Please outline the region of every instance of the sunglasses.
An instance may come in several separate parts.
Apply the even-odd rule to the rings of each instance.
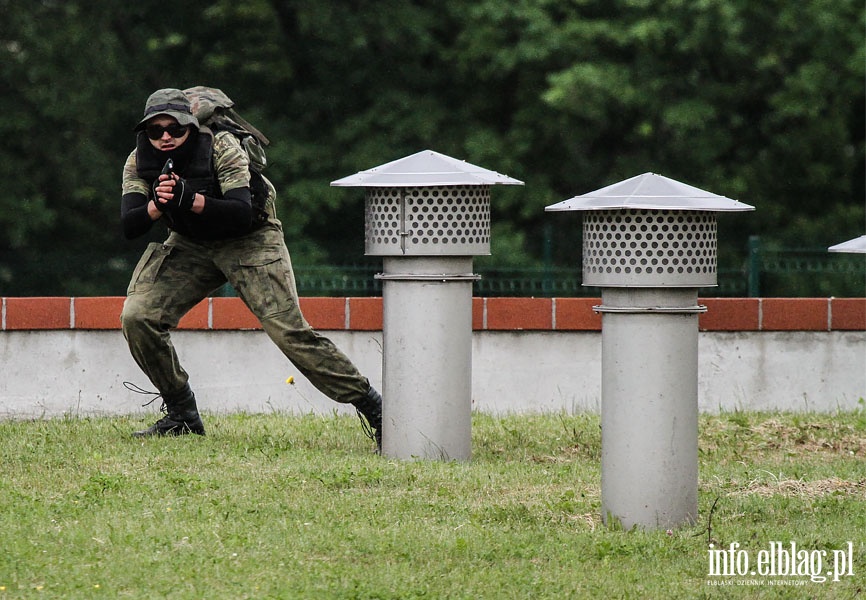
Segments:
[[[167,132],[173,138],[180,138],[187,132],[188,126],[173,123],[164,127],[160,125],[153,124],[146,127],[145,130],[148,137],[153,140],[157,140],[163,137],[164,132]]]

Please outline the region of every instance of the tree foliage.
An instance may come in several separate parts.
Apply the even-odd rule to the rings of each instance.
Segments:
[[[556,263],[580,264],[574,220],[544,213],[544,206],[650,170],[757,206],[756,213],[720,218],[721,260],[742,260],[748,235],[760,235],[769,245],[825,247],[864,233],[864,6],[853,0],[476,0],[353,0],[339,3],[310,0],[201,0],[173,4],[170,12],[159,1],[0,0],[0,177],[0,295],[122,293],[136,254],[146,240],[121,241],[118,227],[120,170],[146,97],[156,88],[207,85],[221,88],[235,100],[241,112],[271,138],[269,175],[279,190],[279,211],[296,264],[356,261],[363,253],[362,192],[328,187],[334,179],[428,148],[525,180],[525,188],[495,188],[493,254],[484,264],[509,266],[540,264],[547,230]]]

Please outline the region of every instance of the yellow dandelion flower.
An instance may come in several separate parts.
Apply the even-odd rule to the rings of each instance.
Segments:
[[[285,383],[291,385],[293,385],[295,381],[293,376],[289,376],[286,380]]]

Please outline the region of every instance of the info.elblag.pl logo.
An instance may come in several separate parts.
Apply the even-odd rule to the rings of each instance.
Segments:
[[[816,549],[810,550],[798,547],[796,542],[792,541],[787,545],[777,541],[771,541],[768,548],[759,550],[754,557],[749,550],[740,548],[740,543],[732,542],[727,549],[715,548],[714,544],[709,544],[708,555],[708,578],[741,578],[737,584],[767,585],[790,584],[797,580],[804,582],[806,577],[814,583],[839,582],[843,577],[853,577],[853,542],[848,541],[845,548],[837,550]],[[795,581],[761,580],[742,580],[749,577],[776,578],[795,578]],[[723,583],[719,580],[709,579],[708,583],[715,585],[730,585],[734,580]]]

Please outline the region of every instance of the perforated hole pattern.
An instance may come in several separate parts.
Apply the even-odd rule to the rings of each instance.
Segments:
[[[366,201],[365,238],[368,244],[379,246],[400,245],[401,213],[400,201],[402,192],[400,188],[372,188],[367,190]]]
[[[367,190],[366,205],[366,240],[368,253],[401,254],[401,231],[405,232],[406,254],[481,254],[489,252],[490,234],[490,186],[432,186],[427,187],[393,188],[371,188]],[[401,226],[401,219],[405,219],[405,225]]]
[[[654,281],[671,282],[677,285],[689,282],[715,284],[717,255],[717,222],[715,213],[704,211],[612,210],[587,213],[584,217],[583,240],[584,282],[590,284],[594,282],[633,282],[638,285],[650,284]]]

